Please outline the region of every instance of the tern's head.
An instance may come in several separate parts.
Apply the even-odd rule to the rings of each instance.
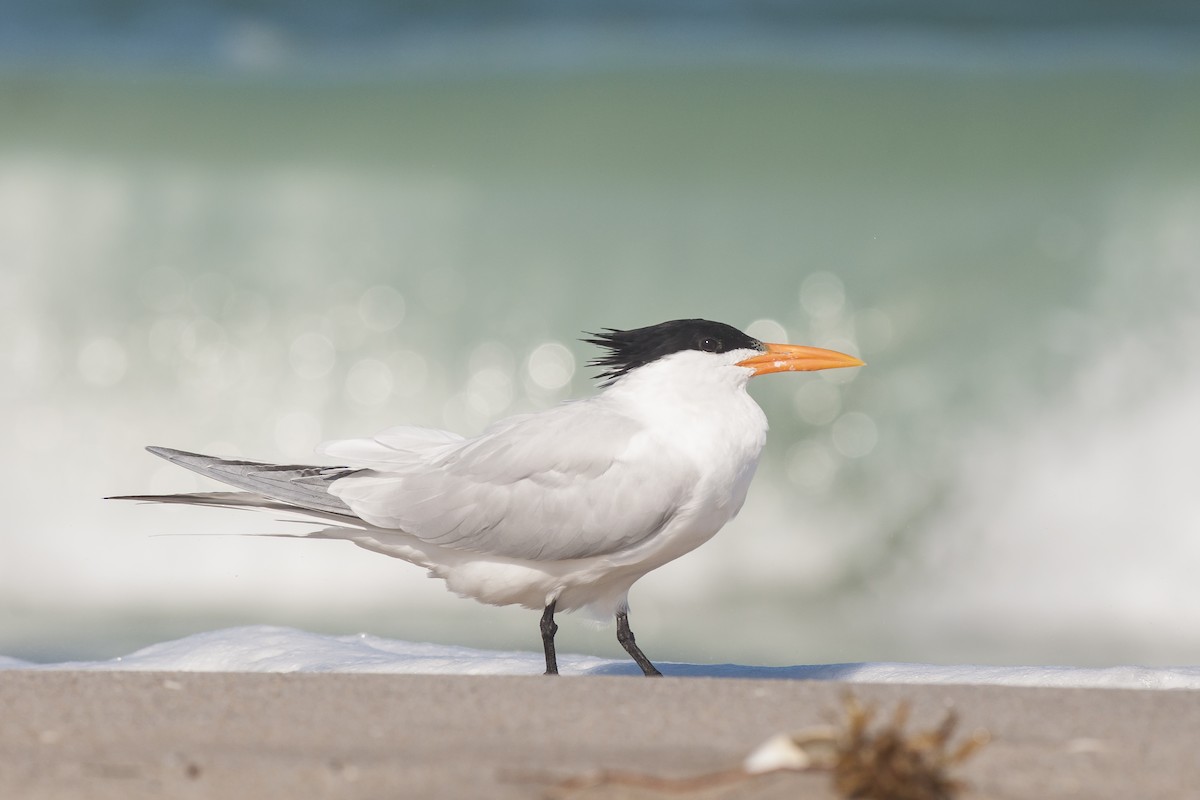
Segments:
[[[764,343],[726,324],[700,319],[670,321],[632,330],[606,329],[583,341],[606,348],[607,352],[591,361],[590,365],[602,368],[599,378],[608,385],[638,368],[668,359],[674,362],[685,361],[695,364],[698,369],[714,369],[727,368],[743,380],[753,376],[785,371],[809,371],[840,367],[862,366],[863,362],[857,358],[834,351],[796,345]]]

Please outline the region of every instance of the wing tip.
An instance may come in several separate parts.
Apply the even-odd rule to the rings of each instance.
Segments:
[[[117,496],[107,496],[100,498],[104,500],[115,500],[154,503],[159,502],[164,502],[164,498],[170,498],[174,495],[119,495]]]
[[[182,457],[204,457],[202,454],[194,453],[173,448],[158,446],[146,446],[145,449],[152,454],[170,461]]]

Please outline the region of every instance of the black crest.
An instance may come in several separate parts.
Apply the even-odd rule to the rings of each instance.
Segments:
[[[632,370],[673,353],[688,350],[722,353],[740,349],[764,350],[762,343],[731,326],[722,323],[699,319],[670,321],[632,330],[605,329],[602,333],[588,333],[592,337],[582,341],[606,348],[607,352],[589,361],[589,366],[602,368],[598,376],[606,386]]]

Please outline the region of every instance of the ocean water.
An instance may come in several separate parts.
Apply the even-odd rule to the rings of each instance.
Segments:
[[[172,641],[162,642],[110,660],[34,663],[0,656],[0,669],[187,672],[282,672],[486,675],[540,675],[545,668],[542,652],[513,652],[391,640],[366,634],[332,636],[285,628],[261,625],[203,632]],[[934,665],[914,663],[862,663],[764,667],[727,664],[658,663],[667,677],[699,677],[820,680],[861,683],[946,684],[1139,689],[1200,689],[1200,667],[1159,667],[1115,666],[1105,667]],[[633,661],[574,654],[562,657],[559,666],[563,675],[643,675]]]
[[[765,377],[751,388],[772,421],[768,447],[744,513],[704,548],[642,579],[631,595],[638,639],[654,659],[769,664],[871,661],[1079,664],[1200,662],[1200,427],[1200,376],[1194,367],[1200,318],[1200,23],[1186,4],[1105,5],[1065,12],[926,4],[903,15],[869,3],[855,13],[805,3],[787,12],[711,5],[697,15],[661,3],[638,15],[604,5],[461,7],[459,14],[404,7],[165,4],[157,10],[79,2],[52,18],[33,3],[8,5],[0,40],[0,400],[6,453],[0,464],[6,523],[0,531],[0,654],[31,660],[110,657],[163,639],[234,624],[273,624],[473,646],[537,649],[536,614],[460,601],[412,566],[340,544],[227,536],[272,530],[270,520],[234,512],[116,505],[103,495],[204,488],[198,479],[141,451],[146,443],[281,461],[309,458],[315,443],[410,422],[476,432],[491,420],[594,391],[581,332],[697,316],[729,321],[761,337],[848,349],[869,362],[863,370]],[[562,624],[563,651],[619,655],[611,631]]]

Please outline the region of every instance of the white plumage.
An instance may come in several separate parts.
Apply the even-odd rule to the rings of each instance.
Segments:
[[[456,593],[493,605],[517,604],[547,611],[542,622],[548,672],[554,672],[553,612],[586,608],[597,615],[617,615],[622,642],[648,674],[657,674],[633,642],[626,620],[628,590],[641,576],[705,543],[741,509],[766,439],[767,419],[745,390],[750,376],[774,371],[858,365],[857,359],[811,348],[761,344],[727,325],[688,319],[623,333],[614,331],[595,341],[614,352],[597,363],[608,366],[612,385],[593,397],[497,422],[476,437],[464,438],[451,432],[413,427],[391,428],[371,438],[328,442],[318,449],[342,468],[286,467],[218,459],[159,448],[153,451],[182,465],[252,492],[141,498],[215,505],[244,505],[293,510],[323,524],[312,536],[350,540],[362,547],[423,566]]]
[[[495,605],[515,603],[538,610],[557,599],[559,611],[585,607],[605,617],[624,609],[627,589],[642,575],[705,542],[741,508],[766,437],[766,418],[745,391],[747,369],[696,369],[694,362],[712,354],[676,353],[646,366],[597,396],[496,423],[478,437],[463,440],[445,432],[411,428],[391,429],[372,439],[329,442],[319,451],[349,466],[370,469],[334,481],[328,489],[374,529],[351,534],[358,544],[426,566],[458,593]],[[730,365],[752,354],[741,352],[727,356]]]

